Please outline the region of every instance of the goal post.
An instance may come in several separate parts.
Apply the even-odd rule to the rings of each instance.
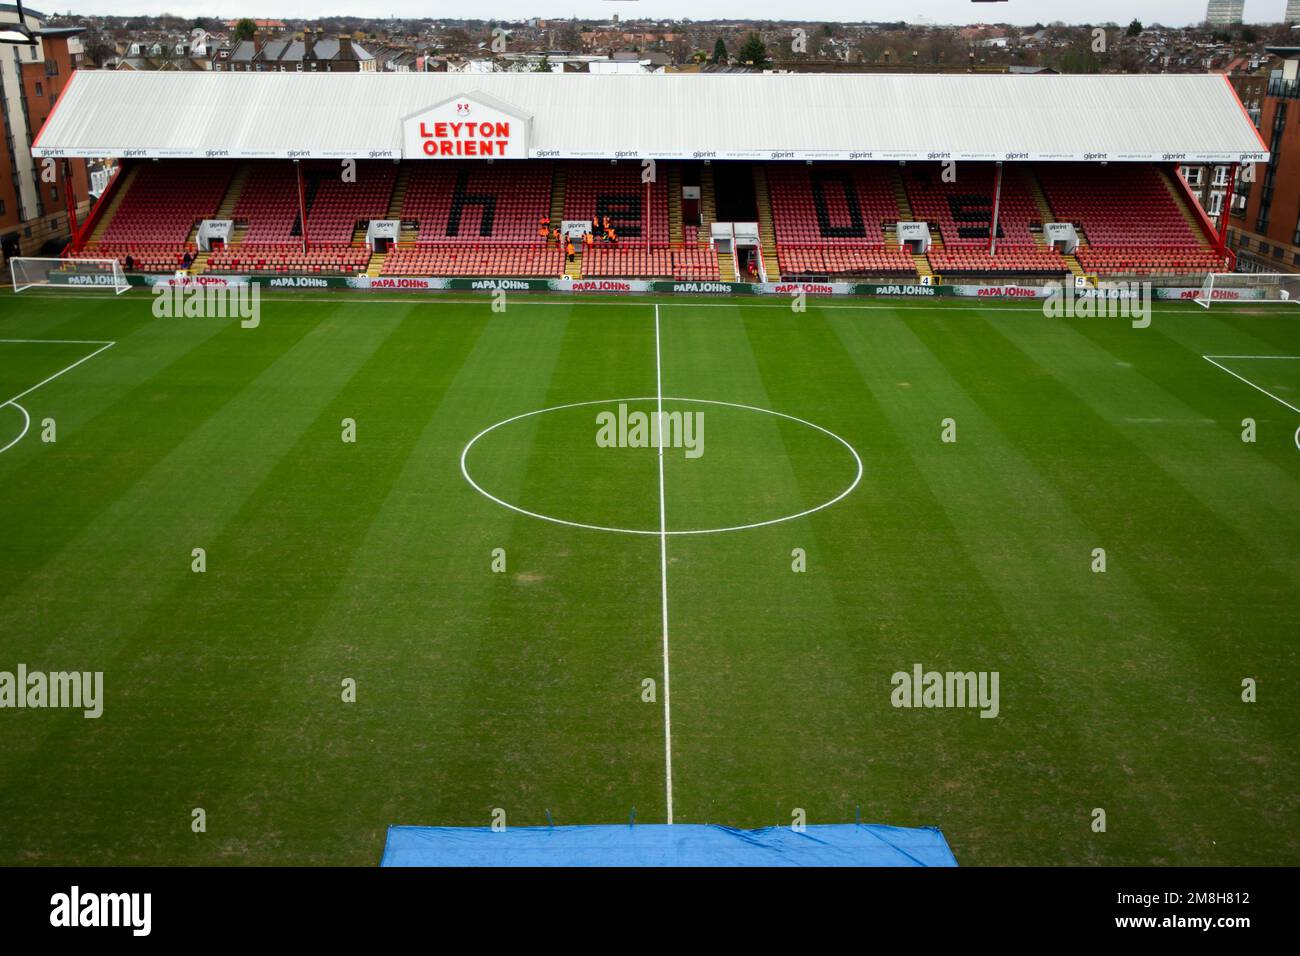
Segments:
[[[130,286],[119,261],[115,259],[89,259],[14,257],[10,261],[13,292],[19,293],[32,288],[77,289],[82,288],[111,289],[118,295],[128,290]]]
[[[1226,303],[1246,301],[1255,303],[1270,302],[1300,303],[1300,274],[1274,273],[1206,273],[1200,292],[1193,300],[1208,310],[1213,303]]]

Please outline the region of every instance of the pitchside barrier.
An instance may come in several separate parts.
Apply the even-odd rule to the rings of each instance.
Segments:
[[[958,864],[940,829],[932,827],[910,828],[860,824],[815,825],[739,830],[712,824],[629,824],[611,825],[542,827],[438,827],[390,826],[380,866],[461,867],[534,867],[567,866],[649,867],[684,866],[733,867],[779,867],[802,866],[833,867],[891,866],[900,867],[954,867]]]
[[[907,297],[916,298],[955,297],[998,299],[1042,299],[1049,295],[1053,286],[1064,289],[1064,283],[1044,280],[1022,283],[977,283],[930,285],[905,282],[786,282],[752,283],[702,280],[684,281],[623,279],[453,278],[427,277],[197,275],[131,274],[120,277],[107,270],[93,274],[47,269],[44,281],[26,284],[23,288],[100,286],[120,292],[131,286],[150,287],[161,285],[236,287],[256,282],[265,290],[287,289],[304,290],[346,289],[372,291],[556,292],[574,294],[657,294],[713,296],[751,295],[788,297],[800,293],[810,296]],[[1268,299],[1264,287],[1239,287],[1228,289],[1220,285],[1214,295],[1214,302],[1235,300],[1300,301],[1300,288],[1291,300],[1284,297]],[[1206,292],[1203,284],[1153,285],[1152,295],[1154,299],[1200,301]],[[1105,289],[1069,289],[1074,296],[1106,296]],[[1196,280],[1177,279],[1168,281],[1186,283]],[[1289,277],[1300,285],[1300,277]]]

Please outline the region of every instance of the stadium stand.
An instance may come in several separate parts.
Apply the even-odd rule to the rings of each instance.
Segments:
[[[768,166],[767,173],[773,209],[777,245],[806,246],[854,245],[879,246],[884,243],[883,224],[898,222],[899,212],[886,167],[831,164],[812,166],[775,163]]]
[[[901,249],[881,246],[872,248],[778,245],[778,256],[782,275],[789,276],[815,275],[838,276],[858,275],[884,277],[916,277],[915,262],[910,255]]]
[[[301,235],[296,176],[293,166],[287,163],[261,162],[253,165],[232,213],[236,223],[247,223],[247,231],[243,237],[243,243],[260,246],[287,245],[300,242]]]
[[[537,244],[537,225],[540,218],[550,214],[553,164],[533,162],[503,162],[490,164],[462,163],[416,163],[411,170],[401,214],[402,220],[419,222],[418,243],[453,242],[526,242]]]
[[[1080,246],[1075,254],[1081,266],[1088,272],[1098,274],[1119,274],[1143,276],[1201,275],[1210,271],[1222,271],[1225,267],[1225,257],[1212,249],[1189,249],[1183,246],[1137,247],[1116,247],[1104,248]]]
[[[1051,208],[1060,221],[1073,222],[1083,243],[1075,254],[1082,268],[1099,274],[1170,275],[1197,273],[1224,268],[1224,258],[1210,246],[1211,239],[1198,228],[1189,211],[1181,207],[1159,167],[1137,163],[1120,169],[1088,164],[1045,164],[1038,167],[1038,177]]]
[[[696,247],[654,248],[648,251],[641,246],[607,246],[598,244],[583,253],[583,275],[594,277],[666,277],[679,280],[717,280],[719,276],[717,257],[709,249]]]
[[[564,254],[554,245],[543,246],[536,242],[532,244],[493,245],[481,244],[422,244],[412,247],[400,247],[389,253],[381,271],[385,276],[501,276],[505,277],[556,276],[564,271]]]
[[[941,275],[974,275],[1003,274],[1029,276],[1058,276],[1070,270],[1066,261],[1057,251],[1033,246],[999,246],[995,255],[981,249],[958,248],[954,249],[931,249],[927,257],[931,267]]]
[[[291,164],[258,160],[228,200],[238,229],[234,243],[207,256],[206,270],[227,274],[353,273],[365,270],[371,256],[358,237],[367,220],[388,217],[390,203],[401,202],[400,218],[416,232],[374,267],[382,275],[551,277],[565,270],[563,252],[537,238],[538,221],[550,218],[555,165],[543,162],[414,164],[403,196],[393,197],[399,166],[388,162],[361,163],[356,183],[343,182],[332,166],[304,166],[309,251],[303,252],[295,170]],[[957,183],[944,183],[940,165],[910,166],[901,172],[911,216],[929,222],[936,239],[927,263],[938,274],[957,276],[1056,276],[1070,271],[1065,257],[1042,245],[1041,226],[1048,203],[1052,217],[1075,223],[1080,235],[1078,265],[1089,273],[1173,276],[1223,269],[1226,261],[1155,165],[1130,164],[1123,167],[1047,163],[1030,170],[1005,169],[996,254],[986,249],[992,212],[993,166],[962,166]],[[914,257],[892,244],[892,230],[901,213],[886,166],[828,164],[824,167],[777,163],[766,165],[780,274],[789,277],[915,277]],[[610,217],[620,241],[585,249],[580,272],[589,277],[656,277],[683,280],[718,280],[718,257],[707,244],[670,244],[666,186],[652,184],[649,207],[636,164],[569,163],[563,218]],[[197,175],[195,161],[173,160],[144,163],[95,240],[73,254],[80,258],[129,257],[136,272],[171,272],[198,253],[190,238],[198,221],[215,216],[231,180],[235,164],[218,161]],[[1028,185],[1035,175],[1043,188],[1038,203]]]
[[[666,176],[659,176],[650,186],[648,210],[646,185],[641,180],[640,163],[626,163],[572,162],[568,164],[564,219],[591,221],[593,216],[608,217],[620,241],[638,240],[642,247],[648,237],[651,246],[667,246],[670,240]]]
[[[324,171],[314,171],[308,182],[307,230],[310,246],[351,246],[358,225],[373,219],[382,219],[386,216],[397,175],[397,165],[390,162],[357,163],[355,182],[344,181],[337,167]]]
[[[322,247],[305,253],[280,244],[269,245],[245,242],[235,248],[211,253],[207,265],[207,272],[237,274],[352,274],[365,270],[371,253],[363,247],[342,246],[338,245]]]
[[[995,170],[991,164],[961,164],[955,167],[956,177],[952,182],[944,181],[943,166],[908,166],[904,172],[904,181],[915,218],[930,223],[932,234],[936,229],[944,247],[966,246],[987,247],[989,242],[995,183]],[[1031,224],[1041,226],[1037,209],[1019,169],[1007,165],[1004,170],[998,214],[998,240],[1010,246],[1031,247],[1035,244]]]
[[[136,271],[163,272],[181,268],[185,253],[195,253],[195,247],[188,239],[198,222],[216,213],[233,173],[234,164],[227,162],[204,163],[188,159],[142,164],[96,241],[76,253],[79,258],[116,258],[124,263],[129,256]]]
[[[764,78],[762,97],[753,78],[666,76],[651,84],[584,85],[564,76],[386,76],[382,96],[369,77],[334,76],[325,105],[317,86],[273,73],[233,77],[217,91],[202,77],[80,70],[32,145],[33,157],[132,156],[67,252],[84,256],[130,256],[136,268],[164,270],[188,261],[195,222],[218,212],[237,223],[228,248],[197,256],[192,270],[331,271],[365,267],[369,274],[538,275],[600,276],[751,277],[750,260],[712,246],[712,221],[758,222],[762,276],[1046,276],[1087,271],[1173,277],[1232,265],[1224,230],[1216,230],[1160,157],[1224,166],[1268,161],[1268,147],[1220,76],[1042,77],[1033,82],[993,75],[776,75]],[[618,245],[588,247],[573,262],[538,239],[539,221],[611,219]],[[117,120],[120,103],[167,102],[173,108],[157,122],[175,144],[161,150],[156,133]],[[370,217],[403,221],[396,246],[371,259],[360,241],[360,227]],[[1073,221],[1080,236],[1077,256],[1061,256],[1045,245],[1044,222]],[[896,248],[898,220],[928,222],[934,245],[926,255]],[[357,185],[339,181],[336,157],[354,157],[363,170]],[[301,127],[282,120],[325,109],[330,119]],[[660,157],[654,182],[643,184],[641,158]],[[996,250],[989,250],[996,184],[1000,182]],[[302,171],[306,223],[301,222],[297,172]],[[766,122],[776,109],[789,118],[778,130]],[[208,115],[201,128],[175,118]],[[906,147],[897,146],[900,130],[912,130]]]
[[[887,247],[885,231],[899,220],[900,214],[887,167],[838,164],[819,166],[772,164],[767,169],[779,268],[783,275],[872,276],[915,276],[916,270],[911,256],[897,247]]]

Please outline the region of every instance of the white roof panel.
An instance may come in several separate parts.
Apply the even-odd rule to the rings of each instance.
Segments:
[[[329,73],[198,73],[79,71],[69,83],[31,150],[34,156],[315,157],[403,156],[402,119],[455,97],[484,95],[531,119],[527,146],[528,156],[574,158],[895,159],[1255,162],[1268,159],[1266,148],[1224,75],[708,74],[607,75],[567,74]]]

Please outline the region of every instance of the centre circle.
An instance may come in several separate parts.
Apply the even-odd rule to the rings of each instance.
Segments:
[[[714,534],[751,529],[794,520],[828,508],[845,498],[858,486],[863,474],[863,463],[858,453],[848,441],[820,425],[785,413],[746,404],[704,399],[649,396],[645,397],[604,399],[558,405],[527,412],[501,420],[483,429],[464,446],[460,458],[461,472],[468,484],[484,497],[505,508],[533,518],[566,526],[606,532],[642,535],[693,535]],[[797,424],[815,432],[839,449],[844,460],[845,484],[819,503],[777,516],[716,526],[683,528],[631,527],[576,520],[522,506],[485,487],[472,475],[469,461],[473,450],[488,437],[518,423],[527,423],[530,419],[596,406],[612,414],[638,405],[650,415],[661,406],[665,415],[687,410],[682,406],[700,406],[754,413]],[[665,455],[682,456],[683,448],[671,446],[673,432],[665,425]],[[707,452],[707,429],[699,428],[699,451]],[[669,503],[667,511],[671,516],[673,487],[670,482],[664,491]],[[596,418],[589,423],[594,437]],[[657,445],[647,448],[652,453],[657,453]]]

